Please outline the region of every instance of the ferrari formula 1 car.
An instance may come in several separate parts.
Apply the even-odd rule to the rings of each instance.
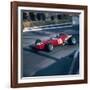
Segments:
[[[48,40],[42,41],[39,39],[38,38],[35,42],[35,46],[36,50],[46,50],[51,51],[55,48],[54,47],[62,45],[65,45],[67,43],[71,45],[77,44],[76,43],[76,38],[71,35],[65,34],[66,33],[62,33],[60,34],[59,34],[55,37],[51,38]]]

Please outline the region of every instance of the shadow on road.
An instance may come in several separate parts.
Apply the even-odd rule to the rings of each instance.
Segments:
[[[51,59],[57,61],[61,60],[60,59],[70,55],[72,56],[69,57],[73,57],[73,55],[71,55],[71,54],[75,52],[77,50],[73,50],[73,52],[68,55],[65,56],[65,55],[59,58],[56,58],[58,57],[54,55],[54,53],[58,52],[54,50],[51,52],[46,51],[48,50],[41,51],[37,50],[34,48],[32,48],[32,44],[31,46],[23,48],[24,51],[30,52],[38,55],[41,56]],[[64,46],[62,46],[61,45],[61,50],[62,48],[63,47],[64,49]],[[69,45],[65,46],[66,47],[69,47],[67,46]],[[64,54],[64,53],[63,52],[63,54]],[[60,55],[59,54],[59,56],[60,56]]]
[[[35,54],[45,57],[51,59],[58,61],[59,61],[59,59],[51,56],[45,53],[43,53],[34,49],[30,48],[23,48],[23,50],[34,53]],[[47,52],[46,50],[45,52]],[[50,53],[49,51],[48,53]]]

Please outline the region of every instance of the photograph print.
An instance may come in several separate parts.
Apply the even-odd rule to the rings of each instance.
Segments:
[[[25,10],[23,10],[21,11],[22,23],[22,44],[22,75],[23,77],[42,76],[62,75],[74,75],[79,74],[79,36],[79,27],[80,29],[79,22],[79,13],[62,12],[44,11]]]

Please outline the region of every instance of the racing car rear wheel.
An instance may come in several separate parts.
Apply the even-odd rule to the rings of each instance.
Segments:
[[[42,41],[39,39],[38,38],[35,42],[35,46],[36,45]]]
[[[75,37],[71,37],[68,41],[69,44],[74,45],[76,44],[76,38]]]
[[[47,44],[46,48],[47,48],[48,51],[52,51],[53,49],[53,45],[51,44]]]

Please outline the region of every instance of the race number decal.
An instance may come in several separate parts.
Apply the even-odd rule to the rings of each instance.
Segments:
[[[58,44],[62,44],[63,42],[61,38],[59,39],[58,40]]]

